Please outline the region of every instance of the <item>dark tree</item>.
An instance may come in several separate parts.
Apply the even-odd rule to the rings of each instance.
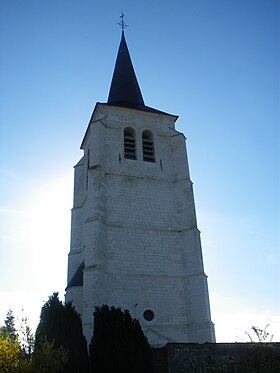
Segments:
[[[152,373],[152,355],[149,343],[143,332],[138,320],[132,318],[127,309],[123,311],[119,308],[111,307],[110,309],[106,304],[101,307],[96,307],[94,314],[94,334],[89,348],[91,363],[91,370],[95,373],[119,372],[126,373]]]
[[[54,293],[42,307],[39,324],[36,331],[35,342],[35,352],[39,349],[45,337],[50,343],[54,342],[54,347],[58,349],[62,346],[68,354],[68,362],[66,368],[67,372],[88,372],[88,361],[87,344],[82,332],[82,325],[80,315],[75,310],[71,303],[63,304],[58,297],[58,293]]]
[[[12,310],[10,309],[9,309],[6,315],[6,320],[5,318],[4,323],[5,325],[1,327],[1,332],[4,336],[8,336],[12,339],[15,340],[17,336],[17,332],[15,326],[15,318]]]

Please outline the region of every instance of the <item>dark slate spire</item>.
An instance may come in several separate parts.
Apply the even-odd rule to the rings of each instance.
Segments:
[[[145,106],[143,98],[137,80],[132,63],[124,35],[124,31],[122,31],[122,35],[117,57],[114,71],[109,94],[108,100],[108,104],[113,104],[122,106],[127,107],[141,107]]]

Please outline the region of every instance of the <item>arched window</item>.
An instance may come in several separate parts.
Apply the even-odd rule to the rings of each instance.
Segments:
[[[135,133],[134,129],[130,128],[125,128],[124,131],[124,156],[126,159],[130,159],[137,160],[136,149]]]
[[[142,142],[143,156],[143,160],[147,162],[155,162],[154,145],[153,135],[150,131],[146,130],[142,133]]]

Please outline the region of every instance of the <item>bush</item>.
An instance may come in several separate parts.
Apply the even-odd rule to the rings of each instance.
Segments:
[[[58,293],[54,293],[42,307],[39,324],[36,331],[35,342],[35,354],[40,348],[45,339],[50,343],[55,350],[59,350],[61,346],[68,355],[68,361],[66,364],[66,370],[68,373],[75,372],[88,372],[88,359],[87,344],[84,336],[83,336],[81,319],[79,314],[75,310],[71,303],[63,304],[58,297]]]
[[[11,372],[15,373],[20,372],[27,371],[28,366],[28,362],[24,360],[22,356],[22,352],[19,344],[17,338],[11,338],[10,336],[0,333],[0,372],[2,373]]]
[[[54,342],[49,342],[45,336],[40,342],[32,356],[32,367],[34,372],[47,373],[57,373],[67,371],[66,367],[68,360],[68,355],[66,351],[65,351],[63,347],[55,348]]]
[[[113,307],[109,308],[106,304],[101,307],[96,307],[94,314],[94,334],[89,348],[90,354],[92,372],[99,373],[113,372],[132,373],[148,373],[152,372],[152,355],[150,346],[144,334],[138,321],[130,316],[129,311]]]

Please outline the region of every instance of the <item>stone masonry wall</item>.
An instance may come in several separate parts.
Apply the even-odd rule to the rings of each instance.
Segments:
[[[154,373],[210,373],[214,372],[219,373],[237,373],[260,372],[280,372],[280,343],[265,343],[261,344],[255,343],[216,343],[194,344],[186,344],[170,343],[161,348],[153,349]]]
[[[81,309],[85,336],[89,339],[92,334],[92,314],[95,306],[105,304],[127,308],[140,322],[151,343],[161,345],[167,342],[202,342],[215,340],[213,325],[211,321],[206,277],[204,273],[199,232],[197,228],[192,186],[189,175],[184,136],[175,130],[173,117],[98,104],[83,142],[84,156],[76,168],[74,206],[72,220],[72,245],[69,257],[69,269],[72,274],[83,259],[85,262],[83,292],[83,299],[73,299],[74,303],[81,302],[77,307]],[[137,160],[124,159],[123,132],[127,126],[135,129]],[[148,129],[153,133],[155,152],[155,163],[144,162],[142,156],[142,131]],[[151,310],[155,313],[152,321],[146,321],[143,316],[144,310]],[[68,291],[74,296],[75,292]]]

